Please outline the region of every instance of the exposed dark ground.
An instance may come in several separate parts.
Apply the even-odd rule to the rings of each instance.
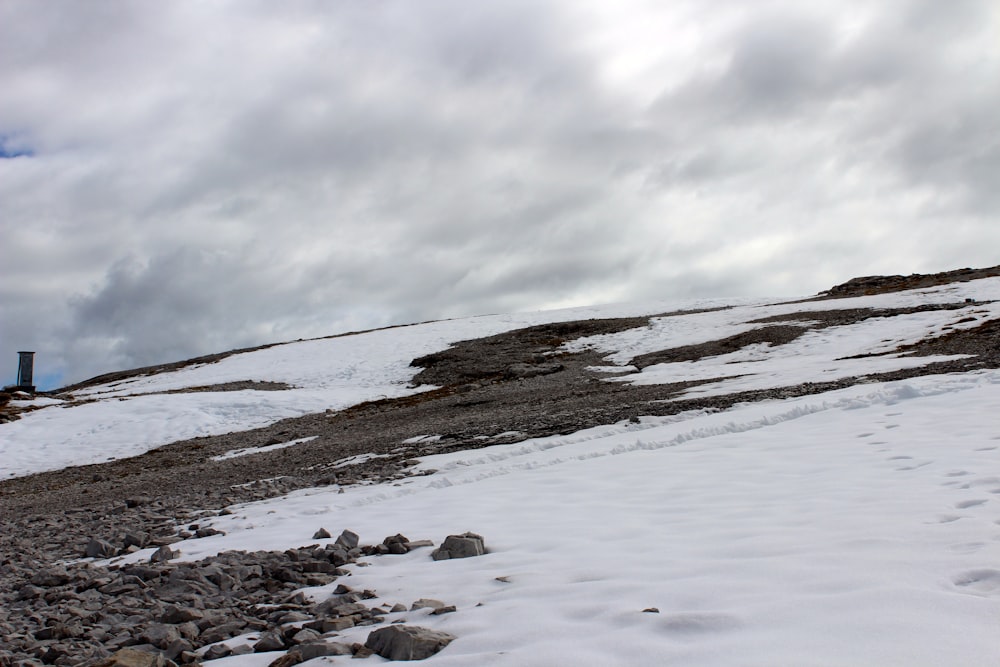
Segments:
[[[565,341],[647,325],[649,317],[578,321],[537,326],[458,344],[447,350],[413,361],[420,370],[413,382],[441,388],[402,398],[365,403],[341,412],[308,415],[255,430],[177,442],[132,458],[38,474],[0,482],[0,606],[22,583],[26,573],[63,559],[79,557],[90,536],[121,544],[125,532],[146,531],[166,543],[176,538],[175,526],[231,504],[275,496],[299,488],[405,477],[409,459],[427,454],[516,442],[527,438],[565,433],[646,415],[668,415],[694,409],[724,409],[736,403],[811,394],[864,382],[878,382],[936,373],[1000,367],[1000,324],[990,323],[903,349],[913,355],[970,354],[969,358],[895,372],[709,398],[685,399],[677,394],[694,383],[642,386],[601,381],[609,375],[587,371],[586,367],[606,364],[596,352],[566,353],[558,350]],[[633,359],[637,367],[723,354],[757,343],[786,344],[810,329],[847,324],[874,317],[892,317],[921,310],[969,308],[968,302],[903,309],[837,309],[833,298],[830,309],[756,321],[764,326],[751,332],[702,344],[668,349]],[[856,279],[830,290],[831,297],[936,284],[1000,274],[1000,268],[926,276]],[[315,440],[292,447],[221,461],[208,460],[229,450],[263,446],[316,435]],[[365,452],[386,455],[357,465],[333,468],[334,463]],[[438,441],[401,445],[404,440],[429,433],[442,436]],[[127,371],[62,390],[64,394],[87,384],[128,378]],[[198,389],[238,389],[234,386]],[[787,324],[798,319],[804,326]]]

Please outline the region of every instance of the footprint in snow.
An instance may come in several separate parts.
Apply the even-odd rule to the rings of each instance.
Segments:
[[[958,587],[976,594],[989,594],[1000,592],[1000,570],[989,568],[985,568],[968,571],[960,574],[953,578],[953,584]]]
[[[955,504],[955,509],[965,509],[982,505],[987,503],[987,499],[973,499],[959,502]]]
[[[738,628],[742,624],[738,618],[729,614],[714,613],[682,612],[661,616],[657,624],[661,631],[674,636],[697,635],[726,631]]]
[[[895,469],[898,471],[909,471],[918,469],[924,467],[933,463],[933,461],[927,461],[925,462],[916,464],[911,466],[906,466]]]
[[[965,543],[955,544],[948,547],[949,550],[955,553],[964,554],[969,554],[977,552],[987,545],[983,542],[969,542]]]

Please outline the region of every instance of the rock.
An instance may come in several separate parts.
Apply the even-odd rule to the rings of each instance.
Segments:
[[[278,624],[282,625],[290,623],[295,623],[312,620],[311,615],[298,611],[291,611],[281,615],[277,620]]]
[[[313,534],[312,539],[327,539],[333,537],[325,528],[321,528]]]
[[[184,639],[192,642],[198,638],[201,633],[201,631],[197,625],[191,621],[177,624],[178,631]]]
[[[175,605],[168,605],[165,609],[161,617],[162,622],[170,624],[180,624],[188,622],[201,620],[204,616],[203,612],[197,609],[188,607],[183,607]]]
[[[358,659],[364,659],[369,657],[375,654],[373,650],[367,647],[363,646],[359,644],[353,644],[352,647],[353,654],[353,658]]]
[[[151,644],[161,649],[167,649],[172,643],[181,639],[181,635],[178,629],[172,625],[154,623],[147,627],[139,636],[140,641]]]
[[[414,602],[410,607],[410,611],[413,611],[425,608],[436,609],[442,608],[446,605],[441,601],[433,599],[427,599],[421,598]]]
[[[42,641],[51,640],[58,640],[78,637],[83,634],[82,629],[77,625],[69,625],[60,622],[56,622],[51,625],[46,626],[42,628],[34,633],[35,638]]]
[[[169,659],[176,661],[180,656],[186,652],[193,651],[194,647],[191,643],[185,639],[180,639],[171,643],[164,651],[164,655]]]
[[[116,554],[116,550],[114,546],[108,542],[97,538],[91,538],[87,544],[84,551],[84,556],[88,558],[108,558],[112,557]]]
[[[486,553],[484,541],[481,535],[469,532],[459,535],[450,535],[446,538],[441,547],[433,552],[432,556],[434,560],[442,560],[454,558],[463,558],[479,556]]]
[[[150,562],[154,563],[164,562],[176,558],[180,552],[171,550],[168,545],[162,545],[150,556]]]
[[[213,660],[231,655],[233,651],[230,647],[223,643],[221,644],[216,644],[208,648],[208,650],[204,652],[203,657],[205,661]]]
[[[134,531],[125,533],[124,542],[125,547],[135,546],[141,548],[145,547],[149,543],[150,536],[148,532],[138,531]]]
[[[157,653],[153,653],[139,650],[132,648],[123,648],[104,660],[98,663],[95,667],[177,667],[176,663]]]
[[[200,640],[205,644],[210,644],[222,641],[230,638],[240,633],[246,626],[246,622],[236,621],[230,621],[208,628],[201,633]]]
[[[266,652],[282,650],[286,648],[284,640],[281,635],[275,632],[266,632],[261,635],[259,640],[253,646],[254,652]]]
[[[329,632],[338,632],[355,626],[355,619],[349,616],[347,617],[343,617],[331,619],[323,619],[321,622],[321,628],[324,633]]]
[[[212,536],[217,535],[225,535],[225,532],[209,527],[199,528],[195,533],[195,538],[203,538]]]
[[[336,540],[335,544],[342,546],[349,551],[358,547],[359,541],[359,536],[352,531],[345,529]]]
[[[342,604],[330,608],[331,615],[343,617],[361,613],[368,610],[364,603],[355,602]]]
[[[424,539],[426,540],[421,540],[411,541],[406,543],[407,548],[410,550],[423,547],[430,547],[434,546],[433,541]]]
[[[441,615],[447,613],[451,613],[457,611],[456,605],[448,605],[435,609],[432,613],[432,615]]]
[[[56,567],[50,569],[41,571],[32,576],[30,580],[32,585],[44,587],[54,587],[64,585],[70,581],[70,576],[65,568]]]
[[[420,660],[425,659],[439,652],[456,638],[454,635],[417,626],[391,625],[371,632],[365,642],[365,646],[384,658],[391,660]]]
[[[291,638],[291,641],[295,644],[300,644],[314,642],[320,638],[320,633],[310,629],[304,628],[295,633]]]
[[[302,654],[295,649],[288,652],[271,662],[267,667],[291,667],[292,665],[296,665],[303,662]]]
[[[352,648],[348,645],[337,642],[322,642],[318,641],[301,644],[294,650],[302,657],[303,661],[319,657],[345,655],[353,655]]]

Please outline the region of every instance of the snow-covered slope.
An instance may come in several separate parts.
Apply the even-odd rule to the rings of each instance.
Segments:
[[[610,424],[566,435],[428,457],[419,464],[426,474],[391,483],[303,490],[281,499],[234,507],[211,524],[227,534],[172,544],[189,561],[231,549],[280,549],[308,544],[317,528],[354,530],[369,544],[396,533],[439,542],[447,535],[472,530],[484,536],[490,552],[483,557],[434,562],[425,548],[351,567],[351,587],[374,590],[388,604],[434,597],[458,608],[438,617],[425,610],[390,615],[459,637],[428,663],[443,665],[844,665],[998,665],[1000,656],[1000,370],[984,370],[862,384],[824,393]],[[224,361],[78,392],[90,403],[46,406],[0,428],[0,457],[4,476],[134,454],[181,437],[250,428],[288,416],[414,392],[410,360],[458,341],[543,322],[657,313],[723,304],[701,303],[622,306],[432,323],[359,335],[290,344],[230,357]],[[607,356],[608,381],[644,383],[715,380],[686,390],[692,397],[884,372],[946,358],[898,356],[897,347],[1000,319],[1000,279],[992,278],[900,293],[806,303],[742,302],[728,309],[654,319],[649,326],[572,342],[566,349],[598,349]],[[962,307],[916,312],[809,331],[785,345],[758,345],[693,361],[629,366],[640,355],[734,336],[795,313],[855,308],[910,308],[948,302]],[[296,388],[283,391],[157,393],[247,379],[288,383]],[[268,665],[275,653],[212,660],[212,665]],[[370,627],[345,630],[340,641],[363,641]],[[321,587],[308,592],[319,599],[330,593]],[[147,560],[149,550],[127,557]]]
[[[289,417],[345,408],[366,401],[404,396],[433,388],[410,386],[410,381],[419,369],[409,366],[412,359],[447,348],[452,342],[491,335],[536,324],[591,318],[620,317],[658,313],[676,309],[677,303],[649,303],[638,305],[617,305],[433,322],[339,337],[295,342],[230,356],[219,362],[185,367],[179,370],[89,387],[73,393],[73,401],[57,402],[45,397],[32,402],[46,408],[27,413],[18,421],[0,425],[0,479],[136,455],[177,440],[258,428]],[[184,389],[247,381],[284,382],[293,388],[277,391],[244,390],[183,393]],[[700,300],[679,304],[685,308],[717,307],[731,302]]]
[[[688,390],[693,396],[781,386],[926,365],[941,357],[899,357],[889,351],[950,329],[976,326],[987,320],[1000,318],[1000,305],[989,301],[1000,297],[1000,277],[869,297],[800,303],[706,300],[619,305],[434,322],[352,335],[290,343],[227,357],[221,361],[82,389],[74,393],[75,400],[53,405],[50,399],[40,399],[44,408],[0,427],[0,479],[136,455],[158,446],[189,438],[257,428],[290,417],[345,408],[365,401],[403,396],[430,389],[409,384],[418,369],[408,365],[415,358],[447,348],[453,342],[486,336],[536,324],[584,319],[646,315],[683,310],[723,309],[654,319],[652,326],[572,342],[566,349],[595,348],[608,355],[609,363],[626,366],[639,354],[718,339],[764,326],[751,321],[806,311],[860,308],[902,308],[975,299],[967,308],[917,313],[809,332],[793,343],[781,346],[753,346],[734,353],[690,362],[656,365],[616,379],[643,384],[732,377]],[[192,395],[182,390],[243,381],[284,382],[293,388],[283,390],[201,391]],[[847,359],[862,354],[882,354],[875,358]]]
[[[195,559],[226,549],[281,549],[305,544],[318,528],[355,530],[369,543],[400,531],[415,540],[474,530],[485,537],[491,553],[479,558],[434,562],[425,549],[405,555],[370,559],[371,566],[352,570],[351,587],[374,590],[389,604],[433,597],[459,607],[456,613],[433,617],[428,609],[389,617],[453,633],[458,639],[429,662],[442,665],[661,665],[996,666],[1000,643],[1000,427],[994,415],[1000,400],[1000,372],[852,387],[825,395],[741,407],[729,411],[613,425],[566,436],[429,458],[423,464],[439,472],[398,485],[303,491],[284,499],[240,507],[212,524],[228,535],[178,544],[184,558]],[[267,665],[272,657],[219,660],[218,665]],[[368,628],[345,630],[342,641],[364,641]]]

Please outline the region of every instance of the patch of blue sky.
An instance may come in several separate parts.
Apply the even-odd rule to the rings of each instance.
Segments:
[[[22,141],[20,141],[10,135],[0,134],[0,159],[11,159],[21,157],[31,157],[36,153]]]

